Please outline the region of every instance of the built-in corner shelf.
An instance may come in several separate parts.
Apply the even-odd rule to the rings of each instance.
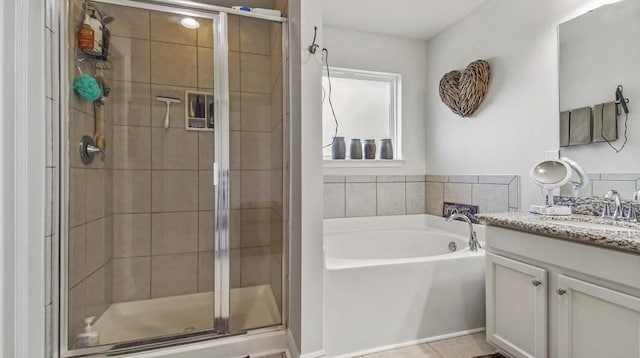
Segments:
[[[185,91],[185,129],[189,131],[214,131],[214,126],[215,122],[214,115],[214,100],[213,93],[194,91]]]

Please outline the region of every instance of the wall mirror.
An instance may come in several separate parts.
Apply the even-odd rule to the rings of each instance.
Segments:
[[[640,0],[623,0],[599,7],[559,25],[559,102],[560,144],[562,156],[567,156],[582,164],[588,173],[640,173],[640,41]],[[612,104],[616,99],[616,91],[620,84],[624,98],[628,101],[628,116],[626,131],[627,143],[618,154],[613,148],[620,149],[625,141],[625,120],[627,115],[621,105]]]

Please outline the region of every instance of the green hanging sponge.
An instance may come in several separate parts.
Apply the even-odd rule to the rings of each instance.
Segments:
[[[96,80],[92,77],[85,74],[83,74],[76,78],[73,84],[73,88],[76,93],[84,99],[90,102],[94,102],[101,97],[102,93],[101,89]]]

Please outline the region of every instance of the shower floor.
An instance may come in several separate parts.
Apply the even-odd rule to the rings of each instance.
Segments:
[[[213,324],[213,292],[201,293],[135,301],[112,304],[100,317],[95,324],[95,328],[100,334],[100,344],[111,344],[202,330],[211,329]],[[273,294],[270,285],[261,285],[248,287],[231,289],[230,296],[230,330],[234,332],[280,324],[281,320],[280,314]]]

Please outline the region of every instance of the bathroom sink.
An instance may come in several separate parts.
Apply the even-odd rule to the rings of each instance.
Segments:
[[[640,225],[633,223],[603,219],[591,219],[590,221],[586,221],[583,219],[578,219],[571,217],[555,217],[551,218],[545,217],[541,217],[540,220],[557,225],[568,226],[578,228],[596,230],[615,231],[632,232],[636,232],[640,231]]]

